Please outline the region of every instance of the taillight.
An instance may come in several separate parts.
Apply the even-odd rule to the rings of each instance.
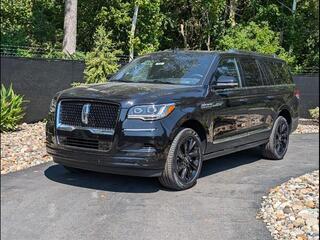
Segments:
[[[300,99],[300,90],[299,89],[295,89],[294,94],[294,96],[298,99]]]

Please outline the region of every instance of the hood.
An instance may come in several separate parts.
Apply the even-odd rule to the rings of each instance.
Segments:
[[[60,92],[59,99],[64,99],[68,98],[77,99],[92,99],[110,101],[120,103],[124,109],[134,105],[168,103],[173,102],[178,103],[181,101],[187,101],[204,95],[204,88],[201,86],[177,85],[169,84],[160,84],[138,83],[108,82],[110,83],[89,85],[72,88]]]

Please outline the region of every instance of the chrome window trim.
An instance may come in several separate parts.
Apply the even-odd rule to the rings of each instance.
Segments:
[[[234,58],[235,66],[236,66],[236,70],[238,75],[239,81],[239,88],[242,88],[243,87],[241,75],[239,69],[238,62],[236,58]]]
[[[265,85],[257,86],[243,87],[239,88],[241,87],[233,88],[222,89],[218,89],[215,91],[224,92],[222,91],[238,90],[256,89],[267,88],[285,87],[292,86],[290,87],[294,87],[297,85],[293,84],[278,84],[276,85]]]

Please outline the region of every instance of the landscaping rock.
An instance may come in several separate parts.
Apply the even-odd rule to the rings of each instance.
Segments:
[[[299,124],[295,132],[293,133],[297,134],[314,133],[319,133],[319,122],[311,119],[299,119]]]
[[[51,156],[46,153],[45,142],[45,123],[41,122],[31,124],[22,123],[15,132],[1,133],[1,174],[4,174],[20,170],[52,160]]]
[[[263,196],[262,207],[257,215],[257,219],[262,219],[267,224],[266,226],[274,239],[307,240],[319,240],[319,170],[310,173],[291,180],[270,190],[268,196]]]

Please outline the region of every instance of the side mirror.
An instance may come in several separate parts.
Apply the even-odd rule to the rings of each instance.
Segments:
[[[238,81],[235,77],[231,76],[221,75],[214,84],[214,88],[216,89],[233,88],[238,87],[239,85]]]

